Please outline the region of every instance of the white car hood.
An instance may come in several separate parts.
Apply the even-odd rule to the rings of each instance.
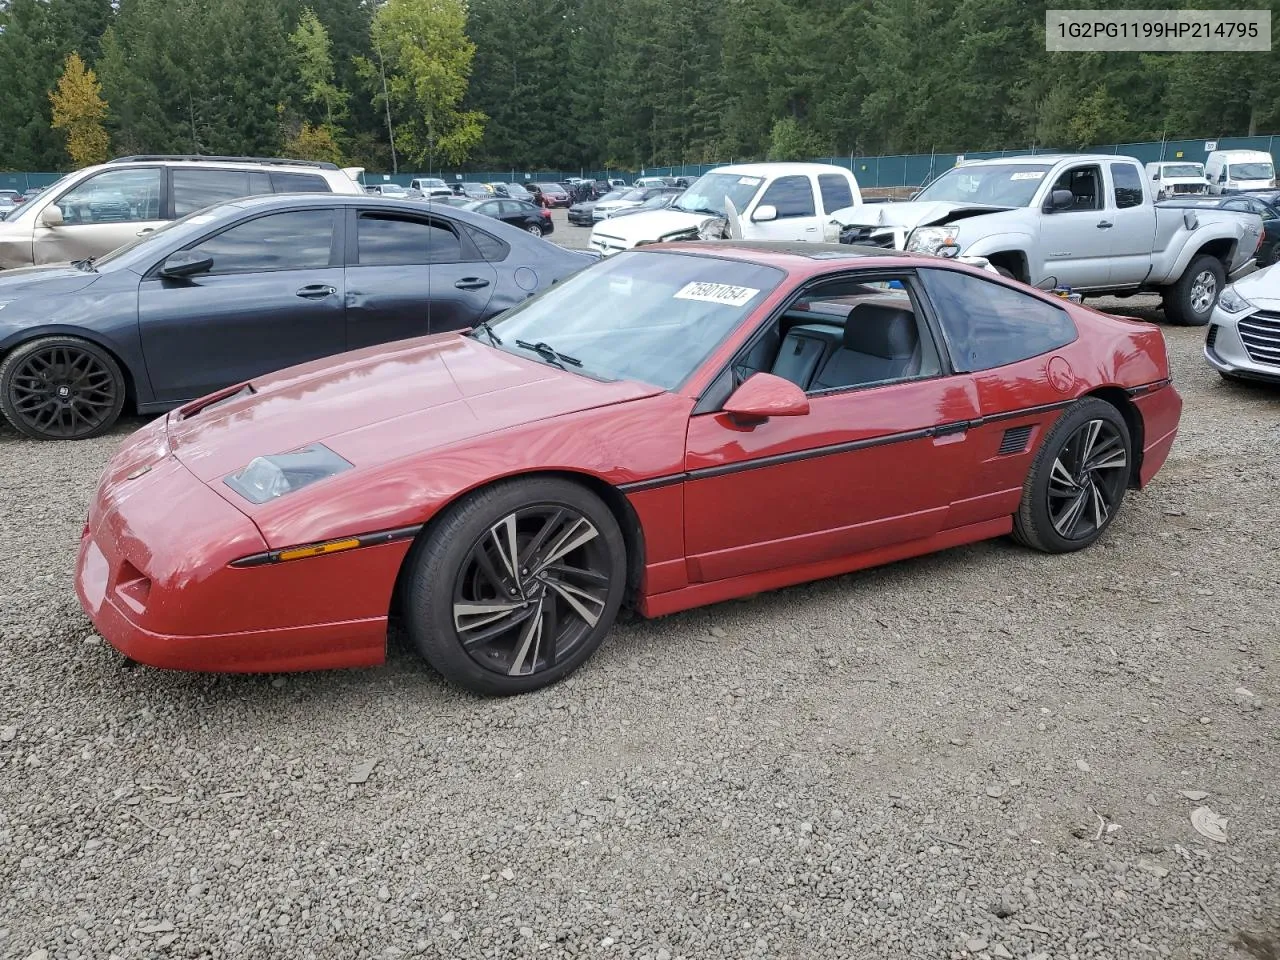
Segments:
[[[637,213],[621,218],[602,221],[596,225],[595,230],[605,235],[626,241],[631,245],[640,240],[655,240],[674,232],[698,228],[710,220],[717,219],[708,215],[669,209]]]
[[[867,203],[838,210],[829,215],[829,219],[843,226],[898,228],[913,229],[918,226],[944,223],[963,212],[967,216],[979,214],[1002,212],[1013,208],[967,203],[932,201],[925,202],[914,201],[910,202]]]
[[[1273,265],[1235,281],[1233,285],[1238,294],[1255,305],[1274,311],[1280,304],[1280,271]]]

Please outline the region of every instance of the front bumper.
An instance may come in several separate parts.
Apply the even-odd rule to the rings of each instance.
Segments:
[[[1272,314],[1265,311],[1232,315],[1215,306],[1206,330],[1204,355],[1208,363],[1220,372],[1231,376],[1280,383],[1280,314]]]
[[[373,665],[384,660],[387,618],[394,581],[409,544],[388,544],[310,559],[243,568],[231,567],[230,562],[269,548],[253,522],[191,473],[165,446],[163,418],[138,432],[111,461],[100,483],[79,547],[75,578],[76,596],[97,630],[117,650],[140,663],[170,669],[231,672],[276,672]]]

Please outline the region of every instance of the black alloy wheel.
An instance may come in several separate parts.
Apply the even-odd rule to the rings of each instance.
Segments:
[[[1052,428],[1039,448],[1024,486],[1022,504],[1014,519],[1014,536],[1025,544],[1046,552],[1060,553],[1082,549],[1096,541],[1119,513],[1132,471],[1131,435],[1123,415],[1112,405],[1098,398],[1085,398],[1072,405]]]
[[[125,399],[125,385],[119,366],[109,354],[92,343],[72,337],[47,337],[19,346],[0,365],[0,409],[15,428],[27,436],[44,440],[83,439],[98,435],[111,427],[120,415]]]
[[[598,497],[577,484],[556,478],[531,478],[497,484],[461,501],[433,524],[431,534],[419,549],[407,587],[406,617],[410,635],[427,660],[446,677],[478,693],[503,695],[531,691],[566,676],[591,655],[612,626],[626,586],[626,552],[621,532],[611,512]]]
[[[1113,425],[1101,418],[1088,421],[1073,432],[1052,464],[1047,491],[1048,511],[1055,530],[1063,538],[1073,541],[1087,539],[1103,529],[1123,496],[1128,474],[1128,455],[1125,441]]]

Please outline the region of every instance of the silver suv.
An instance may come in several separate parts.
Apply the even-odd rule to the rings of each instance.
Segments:
[[[276,193],[363,193],[358,177],[362,168],[340,169],[332,163],[264,158],[148,155],[124,157],[68,174],[14,210],[0,225],[0,269],[55,263],[100,256],[166,223],[208,206],[243,196]]]

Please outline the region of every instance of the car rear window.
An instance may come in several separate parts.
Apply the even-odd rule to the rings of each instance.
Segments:
[[[276,193],[291,193],[332,192],[326,180],[321,175],[280,172],[271,172],[272,189]]]

